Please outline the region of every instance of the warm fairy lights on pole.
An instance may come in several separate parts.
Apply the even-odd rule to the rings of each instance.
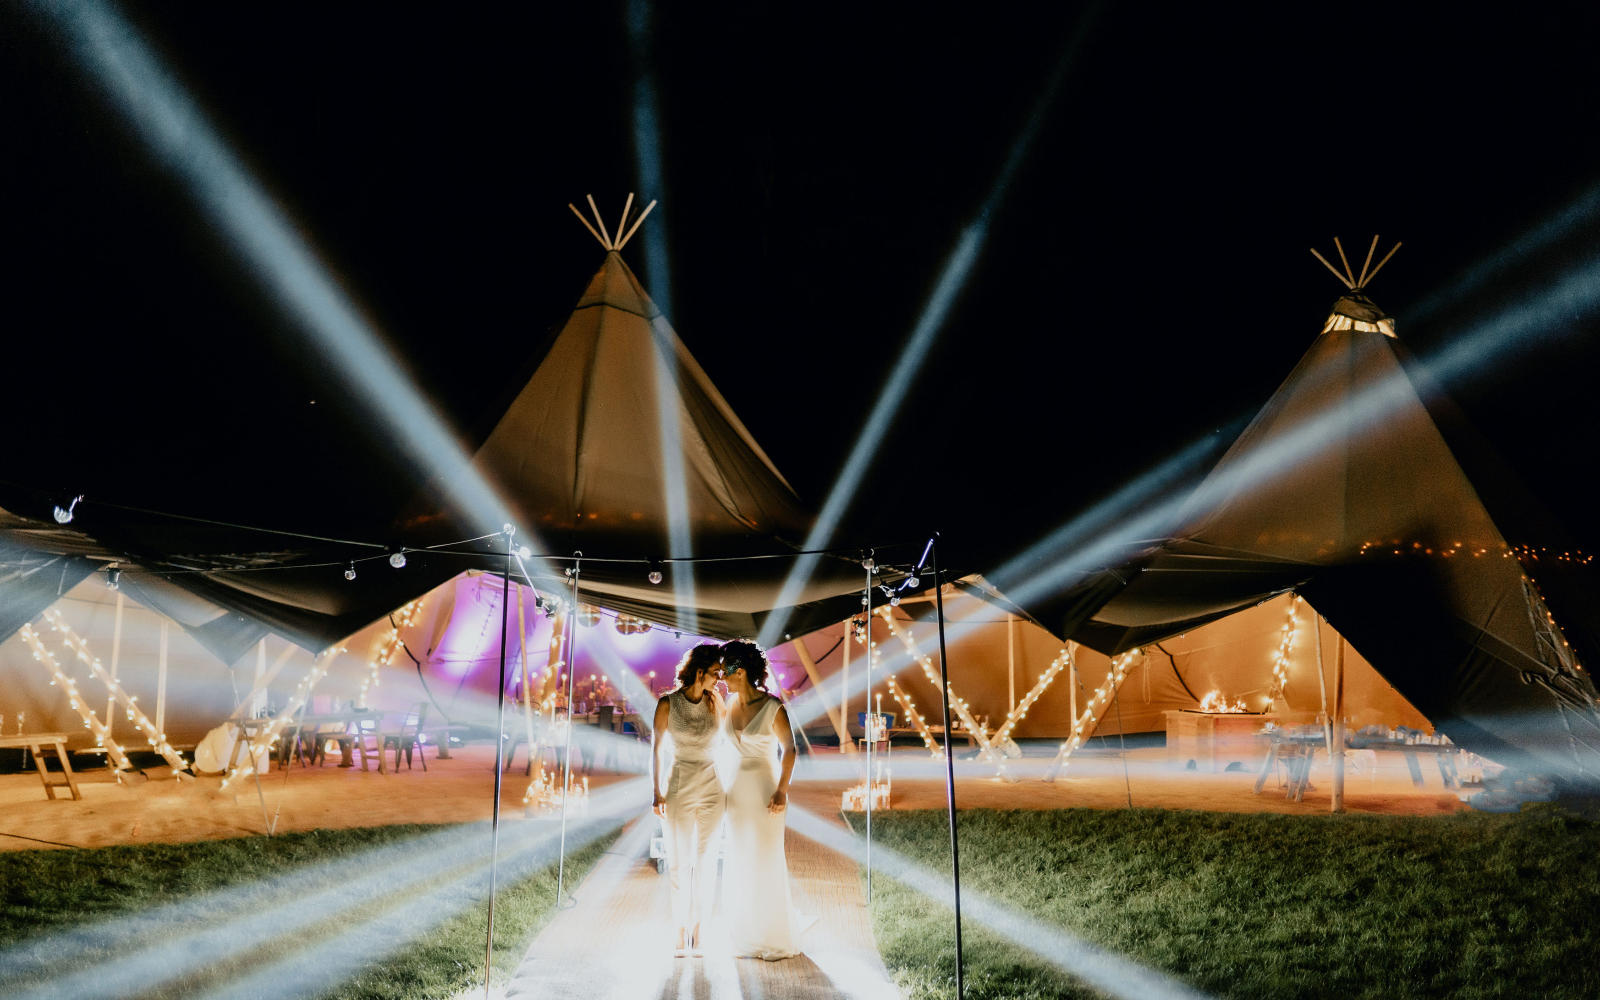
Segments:
[[[891,694],[914,725],[930,753],[935,758],[942,756],[942,751],[925,720],[916,709],[909,694],[902,689],[892,675],[885,680]]]
[[[95,737],[97,747],[105,749],[112,765],[114,775],[120,780],[121,773],[133,768],[121,746],[114,740],[108,727],[100,721],[78,693],[75,681],[63,672],[59,663],[44,645],[39,636],[29,624],[24,624],[18,632],[32,651],[34,659],[47,667],[53,675],[51,685],[61,687],[68,697],[71,707],[78,712],[84,721],[84,725]],[[19,732],[22,726],[22,716],[19,712],[18,720]]]
[[[249,757],[244,766],[230,768],[220,785],[223,791],[237,778],[247,777],[255,773],[257,761],[264,755],[270,755],[272,747],[276,744],[285,728],[292,722],[295,715],[309,699],[317,683],[324,677],[333,658],[346,651],[342,646],[327,651],[315,661],[290,695],[283,708],[266,729],[249,742]]]
[[[1027,692],[1008,715],[994,735],[994,742],[1000,746],[1003,752],[1015,728],[1026,715],[1029,708],[1040,698],[1062,671],[1068,669],[1073,663],[1077,646],[1076,642],[1069,642],[1052,661],[1031,690]]]
[[[545,734],[554,740],[554,712],[560,692],[559,686],[565,667],[563,648],[563,638],[565,631],[565,609],[558,605],[550,615],[552,627],[546,668],[541,672],[539,711],[541,719],[549,718]],[[562,790],[556,786],[554,775],[546,777],[542,761],[544,741],[530,739],[527,750],[530,762],[538,760],[537,773],[532,776],[523,796],[524,807],[532,809],[539,808],[559,809],[564,797]],[[575,787],[568,791],[577,792]],[[586,784],[583,790],[586,795]]]
[[[1297,613],[1302,599],[1298,594],[1291,594],[1285,622],[1282,627],[1279,645],[1273,656],[1272,668],[1273,682],[1268,699],[1269,705],[1281,697],[1289,679],[1289,667],[1291,650],[1296,636],[1299,620]]]
[[[1136,648],[1112,658],[1110,675],[1095,691],[1087,707],[1073,726],[1072,735],[1062,743],[1055,759],[1043,779],[1048,782],[1053,782],[1065,768],[1072,753],[1082,745],[1099,720],[1101,714],[1110,704],[1133,665],[1142,655],[1142,650]]]
[[[540,811],[550,812],[561,809],[564,801],[569,805],[581,809],[586,808],[589,794],[589,777],[566,773],[567,787],[565,794],[560,786],[560,767],[554,772],[547,773],[541,759],[522,799],[525,814],[531,815]]]
[[[368,690],[381,684],[381,671],[391,665],[396,655],[405,645],[400,633],[415,623],[420,616],[423,600],[419,598],[403,606],[391,616],[391,627],[388,633],[377,646],[377,653],[369,659],[367,676],[362,680],[356,704],[358,708],[367,708]]]
[[[992,744],[985,729],[979,724],[971,713],[969,704],[954,693],[953,684],[946,691],[951,706],[979,746],[980,757],[995,765],[1003,777],[1005,770],[1005,757]],[[904,644],[910,656],[918,661],[926,677],[937,691],[941,685],[931,657],[920,653],[913,636],[906,630],[902,629],[887,607],[882,607],[877,612],[883,619],[892,633]]]
[[[63,644],[107,687],[110,694],[123,707],[126,719],[143,733],[149,745],[167,761],[177,778],[192,777],[185,773],[190,764],[169,743],[166,736],[137,706],[135,697],[130,697],[90,651],[87,642],[70,628],[55,609],[50,609],[43,614],[55,632],[61,635]]]

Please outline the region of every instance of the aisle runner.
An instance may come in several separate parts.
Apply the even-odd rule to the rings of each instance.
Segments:
[[[533,942],[508,987],[507,1000],[568,996],[591,1000],[756,1000],[832,1000],[836,997],[879,1000],[899,997],[874,947],[869,918],[863,903],[857,866],[848,859],[790,831],[786,845],[797,909],[816,918],[802,938],[805,956],[778,962],[732,958],[716,921],[706,928],[705,957],[676,959],[671,953],[672,931],[666,876],[658,875],[644,853],[653,824],[648,817],[633,823],[574,893],[577,904],[559,914]]]

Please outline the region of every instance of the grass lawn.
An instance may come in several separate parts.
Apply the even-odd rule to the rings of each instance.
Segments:
[[[181,844],[154,844],[97,849],[0,853],[0,995],[100,995],[189,996],[223,989],[264,996],[322,994],[343,998],[444,998],[482,982],[485,945],[488,839],[486,824],[457,826],[409,826],[317,831]],[[503,830],[495,918],[495,973],[503,981],[537,932],[552,916],[556,877],[555,864],[516,849]],[[566,880],[569,892],[616,837],[607,831],[567,855]],[[572,832],[569,845],[587,838]]]
[[[1298,816],[1145,810],[973,811],[960,814],[962,890],[980,893],[1217,997],[1487,997],[1592,998],[1600,995],[1593,922],[1600,913],[1600,825],[1553,806],[1528,807],[1518,815],[1461,814],[1446,817]],[[954,995],[953,923],[949,910],[882,876],[875,878],[874,927],[886,963],[912,1000]],[[1094,997],[1058,968],[968,920],[963,923],[967,998]],[[883,812],[874,815],[874,840],[949,878],[948,830],[943,812]]]

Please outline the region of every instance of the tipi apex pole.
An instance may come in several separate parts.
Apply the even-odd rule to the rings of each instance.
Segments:
[[[872,580],[875,564],[871,554],[863,562],[866,578],[863,596],[863,618],[865,625],[866,675],[864,725],[864,735],[866,739],[866,776],[865,787],[866,825],[866,863],[867,885],[866,902],[870,906],[873,900],[872,834],[873,796],[873,751],[872,676],[873,659],[871,634],[872,622],[871,596],[873,587]]]
[[[961,921],[959,859],[953,764],[945,624],[942,599],[942,583],[937,552],[937,540],[939,536],[937,531],[930,540],[928,550],[933,572],[936,612],[938,626],[945,754],[947,769],[947,797],[954,899],[956,954],[956,995],[959,1000],[964,996],[962,928]]]
[[[571,789],[571,757],[572,735],[574,721],[572,715],[576,668],[575,645],[579,590],[580,563],[582,555],[581,550],[574,553],[574,562],[570,572],[572,582],[571,609],[567,617],[568,631],[564,658],[567,666],[567,718],[563,759],[563,780],[558,863],[558,880],[556,906],[560,906],[564,893],[564,871],[567,804]]]
[[[506,677],[509,592],[515,528],[508,523],[503,529],[506,546],[503,569],[502,606],[500,645],[499,681],[497,693],[497,733],[491,833],[490,887],[486,939],[486,957],[484,984],[486,1000],[490,994],[497,867],[498,837],[504,756],[504,700]]]

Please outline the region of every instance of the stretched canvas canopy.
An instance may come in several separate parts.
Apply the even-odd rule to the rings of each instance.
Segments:
[[[1089,736],[1164,731],[1168,711],[1199,710],[1202,699],[1213,692],[1256,713],[1270,709],[1280,720],[1313,720],[1325,707],[1333,682],[1334,659],[1341,636],[1301,605],[1285,642],[1291,596],[1283,595],[1149,646],[1130,668],[1114,702],[1085,725]],[[970,578],[946,589],[947,639],[951,687],[993,731],[1045,679],[1066,645],[1037,624],[978,596],[986,587],[979,578]],[[773,650],[774,662],[797,664],[788,675],[802,678],[803,659],[790,647],[801,644],[820,675],[822,695],[807,696],[806,726],[816,733],[827,733],[833,721],[814,706],[840,707],[847,652],[852,676],[848,715],[853,732],[866,705],[863,648],[859,640],[844,648],[849,623],[838,623]],[[1061,739],[1071,734],[1074,714],[1087,712],[1091,694],[1111,676],[1111,657],[1079,644],[1075,651],[1077,691],[1073,698],[1073,672],[1060,669],[1037,694],[1009,734],[1016,739]],[[1362,657],[1346,645],[1343,702],[1352,725],[1405,726],[1430,732],[1431,723]],[[872,634],[880,651],[873,694],[901,725],[908,725],[906,712],[883,682],[888,671],[925,719],[938,715],[938,689],[905,654],[906,647],[881,620],[875,620]],[[931,655],[937,651],[937,626],[930,603],[908,601],[890,611],[916,648]],[[1274,678],[1274,662],[1282,652],[1284,681],[1280,688]],[[1322,645],[1320,658],[1316,644],[1319,627]]]
[[[1337,302],[1320,335],[1292,373],[1195,492],[1176,531],[1129,565],[1084,583],[1065,631],[1110,654],[1178,634],[1292,588],[1298,591],[1417,708],[1457,742],[1509,764],[1573,774],[1593,774],[1600,732],[1592,680],[1571,656],[1559,628],[1463,470],[1409,374],[1392,322],[1357,288]]]
[[[475,454],[472,465],[511,507],[511,517],[538,536],[533,543],[556,557],[582,550],[585,600],[700,634],[754,636],[776,602],[811,520],[789,486],[691,356],[615,249],[610,251],[537,370]],[[269,631],[319,651],[473,565],[500,570],[504,562],[483,545],[467,555],[411,549],[404,572],[389,572],[383,550],[303,538],[84,502],[67,525],[37,519],[50,510],[50,498],[36,490],[0,488],[0,505],[33,517],[0,511],[0,542],[10,554],[0,580],[7,602],[44,558],[74,558],[72,573],[122,566],[127,579],[163,580],[220,610],[212,620],[177,617],[225,662],[232,664]],[[791,631],[799,632],[842,616],[860,583],[855,559],[824,559],[788,610]],[[435,511],[371,527],[371,536],[420,546],[480,535],[498,529]],[[44,605],[15,620],[0,617],[0,640]],[[565,586],[560,574],[539,578],[541,590]],[[727,560],[699,572],[686,558]],[[648,582],[652,559],[659,562],[663,585]],[[342,572],[352,558],[363,568],[353,581]]]

